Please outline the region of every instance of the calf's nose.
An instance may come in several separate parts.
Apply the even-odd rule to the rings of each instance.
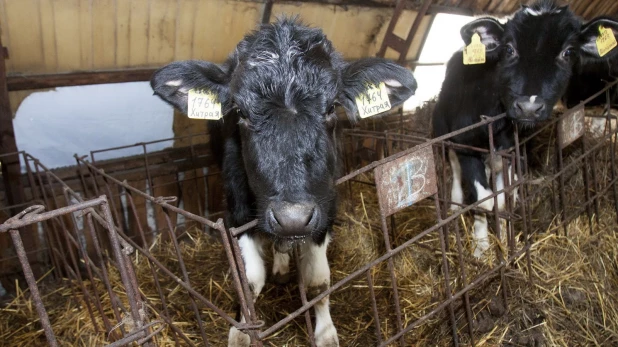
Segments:
[[[309,235],[312,231],[313,222],[311,221],[315,218],[316,210],[314,204],[302,203],[292,203],[282,202],[271,207],[270,222],[275,232],[284,237],[301,237]]]
[[[522,97],[516,100],[514,103],[517,118],[527,119],[531,119],[533,120],[542,116],[542,113],[545,109],[545,105],[544,101],[539,98],[534,96],[530,97]]]

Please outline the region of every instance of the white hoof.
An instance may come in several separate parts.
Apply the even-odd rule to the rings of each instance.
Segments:
[[[336,329],[332,323],[321,327],[316,327],[315,338],[316,342],[316,346],[321,347],[338,347],[339,343]]]
[[[229,332],[228,345],[228,347],[249,347],[250,345],[250,338],[248,335],[243,333],[236,328],[232,327]]]
[[[473,255],[477,258],[482,258],[484,253],[489,249],[489,239],[487,238],[482,238],[484,239],[480,239],[476,240],[476,244],[475,249]]]

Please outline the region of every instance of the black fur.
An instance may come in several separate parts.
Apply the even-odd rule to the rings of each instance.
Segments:
[[[571,108],[595,94],[602,89],[609,83],[615,81],[618,76],[618,57],[614,57],[613,59],[605,61],[581,62],[574,67],[573,75],[569,81],[569,85],[563,99],[565,106]],[[606,95],[603,93],[587,103],[587,106],[597,106],[606,104]],[[618,106],[618,90],[615,86],[610,89],[610,104],[614,107]]]
[[[187,90],[196,87],[204,87],[216,93],[222,105],[224,116],[220,122],[211,122],[209,126],[213,151],[223,153],[220,157],[227,198],[228,226],[237,227],[258,217],[260,230],[276,238],[277,233],[268,222],[268,204],[285,202],[296,203],[310,202],[316,204],[318,211],[311,238],[320,245],[331,228],[336,212],[336,192],[334,184],[339,174],[339,163],[337,147],[337,118],[334,112],[334,104],[342,104],[352,122],[359,120],[354,99],[365,89],[364,84],[386,82],[391,103],[396,106],[415,93],[416,83],[410,71],[384,59],[371,58],[345,63],[321,30],[304,26],[295,19],[282,19],[246,36],[223,65],[194,61],[175,62],[157,71],[152,77],[151,84],[156,94],[183,112],[187,111]]]
[[[481,115],[494,116],[506,112],[509,118],[494,126],[496,148],[507,148],[513,145],[513,123],[517,122],[528,128],[549,117],[555,104],[563,95],[572,76],[574,67],[589,62],[604,62],[618,56],[617,48],[604,57],[598,57],[595,41],[600,23],[618,33],[618,23],[610,18],[603,17],[595,19],[584,25],[567,7],[560,7],[553,1],[537,1],[530,7],[524,6],[503,24],[492,18],[479,18],[460,29],[463,40],[468,45],[474,32],[479,33],[487,48],[487,63],[480,65],[463,65],[461,52],[456,52],[448,62],[446,75],[432,119],[433,135],[440,136],[479,122]],[[485,148],[489,147],[488,128],[484,127],[455,137],[453,142]],[[515,100],[528,100],[534,94],[541,109],[533,116],[523,116],[518,112]],[[477,200],[473,187],[474,178],[480,173],[463,172],[462,180],[468,204]],[[479,167],[484,158],[478,153],[459,151],[458,156],[464,167]],[[481,180],[475,179],[488,188],[487,179]],[[466,161],[478,161],[471,164]]]

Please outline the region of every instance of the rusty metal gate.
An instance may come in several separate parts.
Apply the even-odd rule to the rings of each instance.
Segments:
[[[601,115],[606,125],[602,134],[593,140],[584,132],[583,104],[552,120],[533,134],[522,139],[515,130],[516,147],[498,151],[493,147],[492,130],[495,122],[503,119],[505,115],[484,119],[476,124],[432,140],[407,133],[404,128],[382,132],[347,130],[343,135],[348,173],[337,181],[344,198],[340,211],[353,211],[358,186],[371,187],[379,204],[377,227],[382,244],[378,255],[332,283],[331,287],[312,298],[308,297],[299,277],[300,303],[296,309],[277,321],[267,322],[261,319],[247,282],[237,237],[257,225],[257,219],[239,228],[226,228],[218,213],[199,204],[197,210],[189,212],[189,191],[217,189],[208,178],[217,177],[217,172],[200,170],[209,162],[205,153],[198,154],[192,148],[186,161],[200,163],[171,173],[173,177],[157,185],[154,165],[144,143],[143,165],[111,174],[100,168],[92,153],[90,158],[76,156],[82,191],[76,192],[35,159],[27,155],[28,161],[34,163],[35,169],[27,169],[41,200],[54,211],[42,212],[40,207],[32,207],[1,225],[0,232],[10,231],[49,342],[53,346],[55,338],[44,312],[17,230],[47,220],[45,231],[54,269],[59,278],[68,278],[95,322],[101,318],[112,347],[132,342],[147,345],[153,343],[164,328],[168,329],[176,344],[208,345],[232,326],[247,333],[256,346],[275,335],[297,318],[304,319],[308,344],[315,345],[310,310],[324,296],[348,290],[351,284],[372,303],[367,307],[368,323],[376,333],[367,342],[373,345],[408,345],[416,341],[414,329],[426,324],[447,324],[455,346],[461,343],[475,345],[478,337],[474,329],[479,308],[472,303],[470,295],[490,281],[499,282],[497,299],[506,304],[509,295],[507,270],[516,267],[529,269],[533,233],[566,230],[566,224],[586,212],[591,227],[598,216],[600,204],[613,204],[618,217],[617,181],[615,157],[617,130],[609,108]],[[471,205],[449,212],[447,152],[458,147],[491,155],[492,172],[502,171],[505,183],[501,190],[492,179],[493,194]],[[213,255],[226,259],[229,289],[235,296],[245,320],[241,322],[230,315],[230,298],[197,290],[192,284],[197,276],[214,275],[187,268],[187,259],[182,250],[189,224],[212,236],[217,248]],[[430,249],[439,265],[439,295],[433,298],[432,307],[421,314],[403,305],[402,276],[397,264],[414,249]],[[497,234],[493,257],[483,260],[474,259],[467,248],[462,224],[469,212],[475,210],[486,214]],[[528,164],[530,143],[541,131],[548,130],[556,134],[549,149],[554,153],[552,169],[542,180],[535,178]],[[432,223],[422,225],[403,241],[396,237],[403,225],[398,218],[403,213],[422,208],[433,211]],[[450,142],[455,135],[485,126],[490,133],[489,149],[475,148]],[[361,167],[354,157],[359,139],[374,138],[384,157]],[[187,329],[176,326],[171,296],[185,298],[188,309],[181,314],[191,319],[193,326]],[[120,271],[127,298],[121,298],[110,288],[108,271]],[[175,261],[166,263],[151,251],[154,243],[166,241]],[[586,193],[584,199],[569,201],[569,181],[584,185]],[[538,204],[546,204],[552,213],[547,220],[534,220],[531,215]],[[98,301],[105,292],[114,299],[114,313],[103,312]],[[517,195],[517,203],[507,203],[503,211],[497,211],[499,194]],[[154,194],[164,185],[175,186],[181,197]],[[148,262],[148,279],[136,275],[135,262]],[[135,188],[129,181],[135,171],[144,172],[142,188]],[[482,211],[478,206],[488,199],[494,199],[494,211]],[[157,295],[149,298],[141,289],[148,281]],[[103,283],[101,289],[84,285],[85,280]],[[346,216],[339,215],[338,224],[347,225]],[[57,202],[58,190],[64,195],[64,203]],[[377,277],[389,279],[377,288]],[[386,297],[388,309],[377,306]],[[596,168],[602,166],[607,172],[602,175]]]

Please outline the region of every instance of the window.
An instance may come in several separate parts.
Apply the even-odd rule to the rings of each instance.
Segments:
[[[40,159],[42,163],[50,168],[54,168],[76,164],[73,154],[87,155],[92,150],[133,144],[135,143],[173,137],[173,108],[154,96],[148,82],[127,83],[70,87],[62,87],[51,91],[37,92],[27,97],[20,106],[13,121],[18,148],[27,152]],[[111,155],[127,156],[142,153],[139,147],[125,150],[108,152],[97,155],[97,159],[109,159]],[[149,146],[149,151],[159,150],[170,145],[170,141]]]

